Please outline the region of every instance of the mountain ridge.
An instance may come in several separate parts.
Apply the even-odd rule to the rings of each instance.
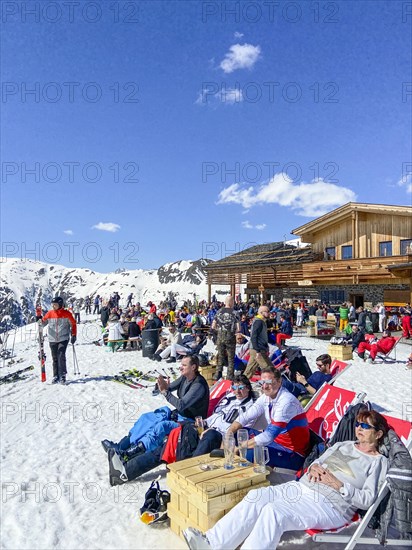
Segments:
[[[56,265],[29,259],[13,258],[2,259],[0,266],[0,329],[4,330],[6,323],[21,326],[33,320],[36,304],[39,299],[44,307],[49,308],[53,296],[60,295],[67,301],[73,299],[83,301],[86,296],[102,295],[106,299],[117,290],[121,296],[121,304],[125,305],[127,297],[132,291],[134,295],[133,301],[144,305],[150,300],[158,303],[167,297],[170,291],[174,294],[179,302],[189,299],[193,300],[194,293],[197,300],[207,299],[207,285],[204,267],[213,261],[208,259],[188,260],[181,260],[164,264],[157,269],[143,270],[145,269],[128,270],[122,267],[111,273],[100,273],[88,268],[75,268]],[[220,294],[226,294],[227,290],[216,290]]]

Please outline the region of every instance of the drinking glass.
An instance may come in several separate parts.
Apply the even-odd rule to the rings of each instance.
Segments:
[[[249,439],[249,435],[248,430],[244,429],[240,429],[237,433],[237,438],[240,456],[241,458],[240,466],[248,466],[248,461],[246,460],[247,448],[247,443]]]
[[[234,434],[230,432],[225,435],[223,442],[224,448],[224,468],[229,470],[234,468],[234,459],[235,441]]]
[[[199,416],[198,416],[196,417],[195,418],[195,425],[197,429],[199,436],[203,433],[205,428],[204,425],[204,421],[203,417]]]
[[[269,455],[268,448],[257,444],[254,448],[254,472],[259,473],[266,473],[266,465],[269,461]]]

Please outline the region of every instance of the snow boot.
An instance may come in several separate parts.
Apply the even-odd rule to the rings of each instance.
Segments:
[[[128,479],[124,465],[117,453],[113,449],[109,449],[108,453],[109,469],[109,481],[111,486],[120,485],[127,483]]]
[[[176,363],[176,358],[174,357],[168,357],[170,358],[166,360],[166,363]]]
[[[152,356],[152,360],[159,362],[163,361],[162,360],[161,356],[159,355],[161,354],[156,353]]]
[[[67,384],[66,380],[66,376],[64,374],[62,377],[61,375],[59,382],[61,385],[65,385]]]
[[[51,384],[53,384],[53,385],[58,383],[59,382],[59,378],[58,376],[54,376],[52,379]]]

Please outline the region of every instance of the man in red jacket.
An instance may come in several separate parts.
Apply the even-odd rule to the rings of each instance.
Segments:
[[[391,336],[391,332],[386,329],[383,333],[382,338],[376,342],[372,343],[366,342],[360,342],[358,349],[358,353],[359,357],[365,360],[365,352],[367,349],[370,353],[370,362],[374,362],[378,352],[385,354],[389,353],[394,346],[396,342],[395,338]]]
[[[63,307],[63,299],[60,297],[55,297],[52,301],[52,309],[43,318],[43,323],[48,324],[48,338],[53,361],[53,375],[52,384],[60,383],[66,385],[66,357],[65,355],[69,339],[73,345],[76,342],[77,328],[76,322],[72,314]]]

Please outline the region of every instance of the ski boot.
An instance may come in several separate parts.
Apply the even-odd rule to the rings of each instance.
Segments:
[[[139,443],[133,444],[128,448],[123,450],[119,450],[119,453],[123,461],[126,462],[134,457],[145,453],[146,449],[143,443],[141,442],[137,442]]]
[[[58,376],[54,376],[52,379],[51,384],[54,384],[52,385],[59,383],[59,378]]]
[[[115,451],[119,451],[118,444],[106,439],[101,441],[101,445],[107,454],[110,449],[112,449]]]

